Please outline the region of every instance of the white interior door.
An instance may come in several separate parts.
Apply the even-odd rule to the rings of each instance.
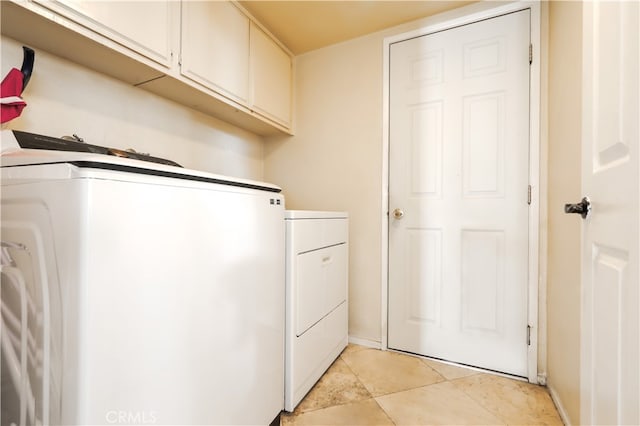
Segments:
[[[530,11],[525,10],[395,43],[390,46],[389,257],[388,346],[387,347],[527,377],[528,204],[529,166],[529,79]]]
[[[639,268],[639,201],[640,195],[639,130],[640,112],[639,108],[640,4],[636,1],[624,2],[585,2],[583,28],[583,140],[582,177],[583,193],[592,201],[592,214],[583,222],[581,373],[581,424],[640,424],[640,383]]]

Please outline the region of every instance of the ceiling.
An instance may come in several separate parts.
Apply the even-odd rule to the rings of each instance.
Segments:
[[[331,0],[322,1],[304,0],[292,1],[246,0],[238,2],[245,8],[275,36],[296,55],[414,20],[457,8],[475,2],[459,0],[448,1],[430,0],[416,1],[392,0],[380,1],[358,0],[339,1]]]

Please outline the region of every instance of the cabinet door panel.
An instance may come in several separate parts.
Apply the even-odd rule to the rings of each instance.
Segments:
[[[166,67],[170,67],[172,60],[171,43],[172,31],[174,27],[173,19],[178,10],[175,2],[165,0],[143,1],[101,1],[79,0],[63,0],[49,1],[37,0],[38,3],[88,28],[93,31],[114,41]]]
[[[182,41],[181,74],[227,97],[243,104],[247,104],[249,88],[249,19],[230,2],[215,1],[211,2],[195,1],[182,2]]]
[[[260,29],[252,24],[251,29],[251,51],[252,109],[262,115],[288,127],[291,122],[291,59],[285,51]]]

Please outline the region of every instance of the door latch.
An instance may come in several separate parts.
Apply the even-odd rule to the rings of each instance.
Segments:
[[[565,204],[564,209],[565,213],[570,214],[580,214],[584,220],[590,215],[592,207],[590,201],[588,197],[583,197],[580,203],[574,204]]]

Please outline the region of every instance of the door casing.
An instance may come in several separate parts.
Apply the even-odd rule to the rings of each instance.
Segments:
[[[546,168],[546,164],[541,164],[541,147],[546,148],[541,145],[541,63],[543,44],[541,33],[541,7],[539,2],[527,1],[510,3],[493,8],[487,8],[483,4],[469,6],[427,19],[421,28],[385,38],[383,42],[383,128],[381,230],[382,244],[381,263],[382,267],[381,306],[381,346],[384,350],[388,349],[387,334],[388,296],[389,282],[388,278],[389,264],[388,252],[389,242],[388,236],[389,214],[389,90],[390,45],[394,43],[517,11],[528,9],[531,11],[531,54],[530,79],[529,182],[531,186],[531,202],[529,215],[528,290],[528,324],[530,328],[530,343],[527,355],[528,382],[544,384],[547,376],[538,373],[538,351],[546,348],[546,329],[541,329],[540,324],[545,324],[544,315],[540,316],[538,312],[540,291],[546,288],[545,275],[539,273],[547,266],[543,263],[545,258],[540,256],[540,248],[546,250],[546,233],[544,228],[542,233],[541,228],[546,221],[546,181],[541,181],[541,166]]]

